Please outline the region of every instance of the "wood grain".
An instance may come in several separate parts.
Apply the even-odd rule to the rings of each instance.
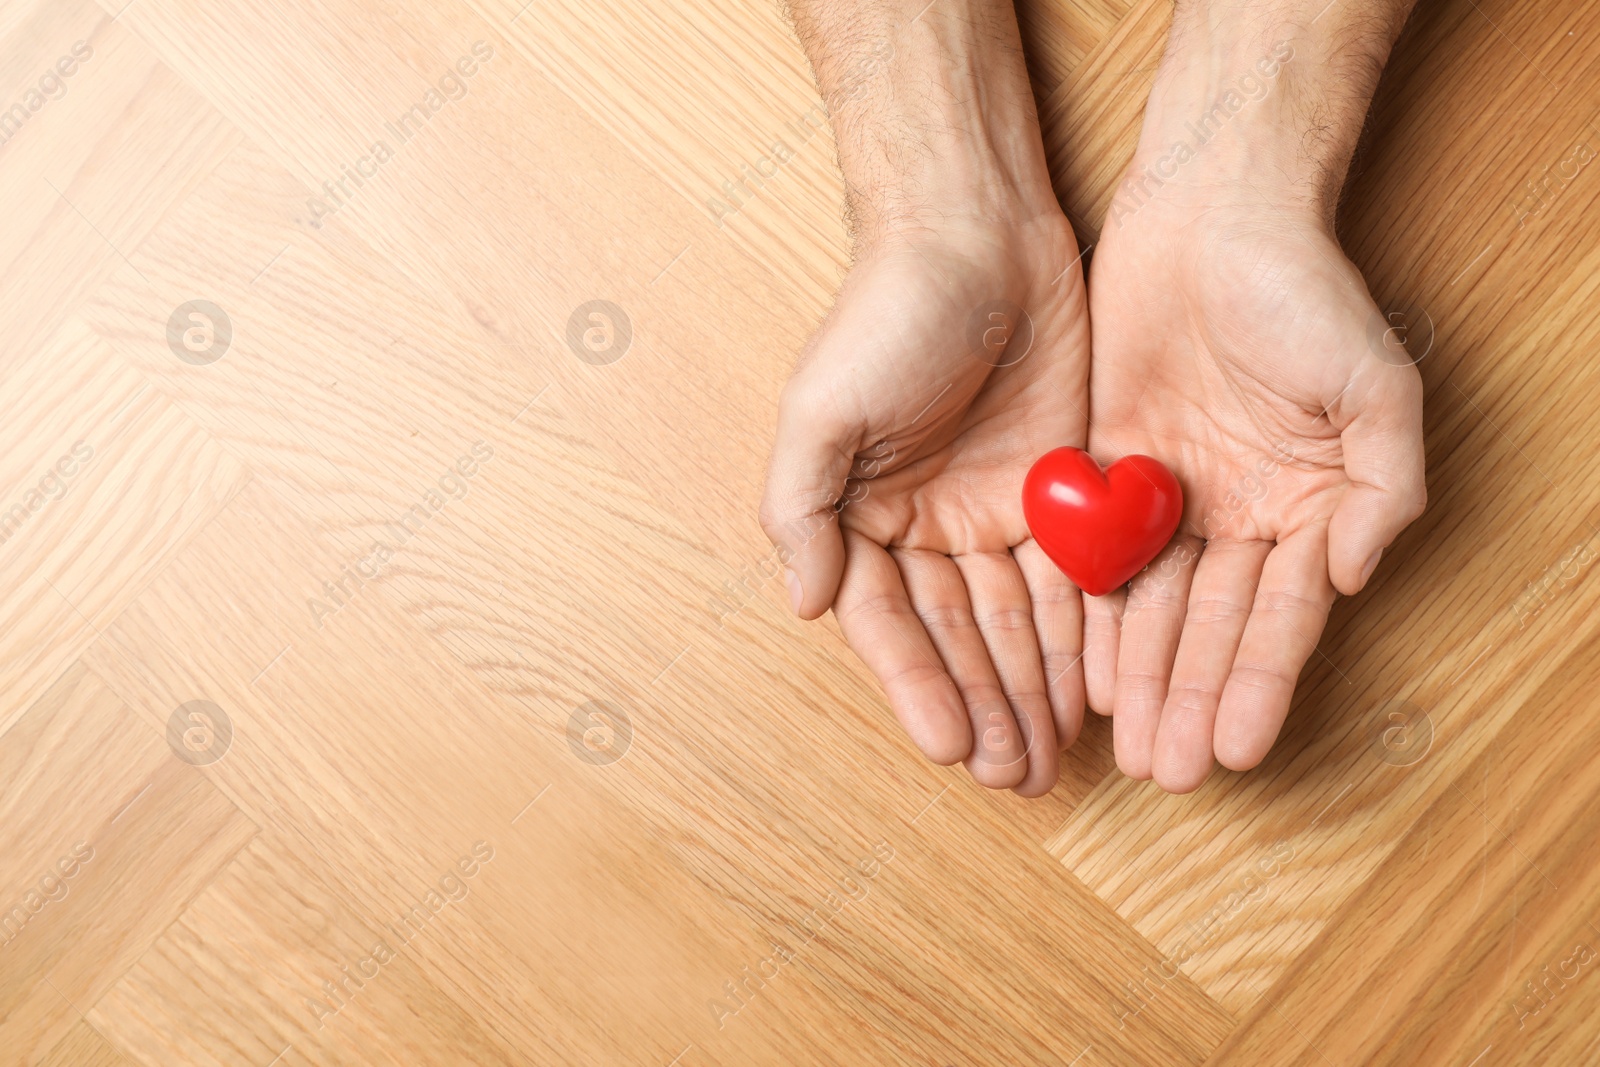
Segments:
[[[1168,797],[1145,785],[1108,777],[1048,846],[1222,1003],[1239,1012],[1256,1002],[1355,888],[1368,880],[1420,808],[1452,787],[1458,764],[1489,749],[1571,640],[1591,632],[1593,587],[1563,558],[1594,536],[1594,479],[1580,453],[1552,446],[1557,436],[1581,433],[1592,370],[1581,362],[1563,365],[1578,393],[1536,400],[1523,393],[1531,369],[1552,346],[1552,316],[1581,351],[1600,331],[1590,301],[1571,291],[1593,287],[1592,247],[1600,185],[1575,182],[1548,212],[1519,225],[1516,175],[1539,175],[1585,137],[1594,94],[1593,58],[1572,47],[1518,66],[1517,19],[1492,26],[1482,14],[1433,10],[1413,24],[1397,49],[1376,114],[1392,114],[1401,96],[1414,103],[1394,130],[1376,127],[1341,221],[1352,256],[1366,270],[1381,304],[1427,308],[1436,330],[1435,349],[1420,365],[1427,387],[1430,511],[1390,552],[1394,567],[1358,598],[1340,605],[1305,677],[1284,738],[1260,773],[1215,777],[1191,800]],[[1398,769],[1378,756],[1373,735],[1398,700],[1427,713],[1440,755]],[[1451,131],[1410,118],[1480,91],[1471,80],[1490,67],[1514,70],[1511,93],[1479,128]],[[1432,194],[1460,204],[1476,194],[1487,204],[1465,225],[1409,207]],[[1541,595],[1531,626],[1526,590],[1550,566],[1561,572],[1559,595]],[[1485,303],[1514,288],[1527,314],[1492,316]],[[1073,193],[1087,218],[1104,209],[1105,191],[1084,186]],[[1574,248],[1570,272],[1543,269],[1560,248]],[[1523,130],[1513,147],[1502,136],[1514,113]],[[1392,201],[1369,191],[1377,183],[1398,193]],[[1294,860],[1277,864],[1274,847]],[[1482,161],[1501,155],[1493,172]]]
[[[1041,103],[1050,97],[1091,51],[1109,35],[1131,7],[1125,0],[1019,0],[1016,8],[1025,54],[1036,97]]]
[[[24,1062],[64,1038],[255,833],[256,827],[191,766],[174,759],[157,731],[136,729],[127,708],[85,668],[75,665],[0,738],[0,759],[7,867],[3,950],[6,963],[0,995],[0,1042],[11,1062]]]
[[[1589,1063],[1597,1048],[1588,947],[1598,946],[1591,713],[1600,493],[1586,458],[1600,397],[1595,369],[1600,179],[1566,161],[1600,134],[1600,16],[1550,1],[1422,4],[1383,82],[1339,226],[1384,306],[1425,309],[1436,335],[1424,363],[1431,505],[1361,596],[1339,604],[1268,764],[1173,799],[1115,773],[1107,722],[1091,721],[1048,799],[990,795],[916,755],[834,626],[792,620],[753,512],[779,387],[849,261],[831,135],[800,49],[772,4],[448,0],[436,4],[26,0],[0,6],[0,104],[23,97],[80,40],[93,54],[1,144],[0,511],[22,504],[0,547],[0,908],[22,907],[0,947],[0,1062],[23,1064],[924,1064]],[[1132,147],[1171,8],[1164,0],[1027,0],[1018,11],[1057,191],[1086,241],[1094,240]],[[570,316],[599,299],[629,338],[615,362],[582,360],[566,340]],[[168,328],[199,300],[227,315],[227,344],[196,360]],[[1398,707],[1427,724],[1397,749],[1383,734]]]

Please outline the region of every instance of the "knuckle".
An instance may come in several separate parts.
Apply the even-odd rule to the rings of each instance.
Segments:
[[[1225,623],[1236,622],[1247,615],[1248,609],[1246,605],[1232,598],[1224,596],[1202,596],[1189,601],[1185,625],[1196,625],[1205,626]]]
[[[1062,674],[1080,663],[1084,657],[1080,654],[1076,653],[1070,655],[1063,651],[1046,651],[1041,654],[1041,663],[1047,678],[1053,682]]]
[[[1023,728],[1028,728],[1024,724],[1047,715],[1049,703],[1042,678],[1034,677],[1026,681],[1002,680],[1002,684],[1006,698],[1015,717]]]
[[[1094,614],[1085,616],[1083,623],[1084,645],[1090,646],[1097,642],[1108,643],[1117,639],[1121,632],[1121,624],[1126,618],[1125,614],[1120,618],[1107,615]]]
[[[1297,680],[1297,672],[1293,676],[1281,665],[1269,663],[1235,663],[1229,679],[1230,686],[1258,696],[1276,695],[1288,687],[1292,688]]]
[[[1009,711],[1011,705],[1001,688],[988,682],[963,682],[957,679],[955,684],[964,702],[972,712],[987,712],[991,716],[1000,715],[1004,717]]]
[[[1167,708],[1186,717],[1197,717],[1210,714],[1215,708],[1218,695],[1207,687],[1198,683],[1184,683],[1171,687],[1167,697]]]
[[[1427,508],[1427,492],[1425,484],[1418,486],[1415,491],[1411,494],[1406,511],[1406,520],[1408,524],[1421,516]]]
[[[1059,583],[1050,583],[1039,589],[1029,589],[1030,601],[1036,606],[1054,607],[1064,605],[1073,605],[1080,602],[1081,594],[1075,586],[1063,581]]]
[[[758,521],[763,530],[770,539],[776,541],[782,528],[782,513],[776,503],[769,499],[764,499],[758,509],[757,515]]]
[[[1032,626],[1032,615],[1027,609],[1011,607],[988,611],[977,617],[976,621],[980,629],[1002,633],[1031,632]]]
[[[918,616],[930,631],[949,632],[970,630],[975,624],[972,615],[965,607],[945,604],[921,606],[917,610]]]
[[[1162,577],[1158,575],[1135,587],[1129,597],[1130,608],[1136,603],[1139,610],[1156,609],[1174,609],[1182,606],[1175,576],[1171,577]]]
[[[1278,590],[1271,593],[1261,590],[1254,603],[1255,607],[1283,615],[1295,614],[1308,615],[1320,613],[1326,609],[1321,601],[1290,590]]]
[[[920,688],[931,683],[935,684],[947,677],[941,667],[924,661],[915,661],[887,670],[881,680],[886,687],[893,685]]]
[[[1119,672],[1116,682],[1116,687],[1119,700],[1125,692],[1130,699],[1137,701],[1161,701],[1166,694],[1167,678],[1158,672],[1142,669],[1130,669]]]
[[[872,593],[864,594],[842,591],[836,602],[836,611],[843,620],[852,621],[863,615],[878,618],[886,616],[893,617],[901,611],[901,603],[894,595],[886,593]]]
[[[758,507],[757,518],[764,531],[773,541],[803,539],[836,519],[830,508],[830,493],[814,490],[790,494],[785,499],[769,489]]]

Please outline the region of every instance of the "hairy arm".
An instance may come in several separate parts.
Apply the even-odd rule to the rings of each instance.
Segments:
[[[1414,0],[1179,0],[1170,38],[1147,109],[1139,156],[1159,156],[1186,142],[1195,152],[1211,195],[1232,180],[1236,194],[1309,209],[1329,224],[1379,78]]]
[[[1038,454],[1086,439],[1089,322],[1076,241],[1052,191],[1011,0],[794,0],[792,13],[833,122],[855,243],[855,263],[782,393],[760,519],[784,562],[793,610],[807,620],[832,610],[846,639],[876,676],[911,738],[928,758],[944,764],[963,761],[977,782],[1034,797],[1054,786],[1059,748],[1076,738],[1083,710],[1080,594],[1031,541],[1020,506],[1022,479]]]
[[[790,15],[813,67],[834,127],[852,227],[858,243],[881,239],[884,229],[903,223],[917,225],[949,213],[992,213],[997,220],[1019,222],[1058,209],[1045,166],[1036,113],[1011,0],[866,0],[790,0]]]
[[[1303,666],[1314,653],[1335,594],[1355,595],[1370,581],[1384,550],[1425,507],[1421,377],[1335,237],[1334,212],[1371,98],[1413,0],[1178,0],[1170,39],[1150,96],[1135,157],[1113,200],[1095,258],[1090,296],[1093,326],[1091,449],[1155,455],[1179,473],[1188,509],[1177,562],[1160,572],[1137,576],[1121,614],[1114,599],[1087,605],[1085,662],[1090,706],[1113,712],[1117,760],[1125,772],[1180,792],[1198,788],[1217,761],[1241,771],[1263,760],[1283,725]]]

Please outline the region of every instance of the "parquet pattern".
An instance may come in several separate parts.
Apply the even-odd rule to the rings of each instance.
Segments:
[[[293,1067],[340,1064],[936,1065],[1600,1064],[1599,588],[1600,480],[1589,461],[1600,404],[1600,125],[1600,10],[1549,0],[1424,0],[1395,50],[1341,214],[1341,236],[1383,305],[1425,313],[1429,506],[1359,597],[1337,604],[1277,749],[1261,768],[1175,799],[1115,772],[1107,722],[1091,721],[1047,799],[991,795],[917,756],[832,624],[793,621],[754,513],[779,387],[849,262],[832,137],[800,48],[771,3],[615,0],[284,0],[4,0],[0,5],[0,682],[0,1065]],[[1025,0],[1018,9],[1056,188],[1086,243],[1103,223],[1165,35],[1170,0]]]

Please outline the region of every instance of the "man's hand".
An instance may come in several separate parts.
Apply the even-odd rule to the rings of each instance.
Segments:
[[[1090,605],[1090,701],[1100,711],[1110,695],[1097,666],[1114,662],[1114,744],[1120,769],[1179,793],[1199,787],[1217,760],[1233,770],[1253,767],[1264,757],[1282,726],[1302,666],[1315,649],[1335,593],[1355,594],[1367,583],[1385,547],[1425,506],[1420,377],[1333,235],[1332,210],[1377,75],[1409,3],[1398,0],[1251,4],[1197,0],[1182,6],[1146,117],[1140,148],[1108,216],[1091,277],[1094,355],[1090,449],[1105,462],[1129,452],[1150,454],[1171,466],[1186,490],[1186,518],[1172,547],[1133,582],[1124,607],[1115,598]]]
[[[1038,454],[1085,440],[1089,328],[1076,240],[1051,191],[1009,0],[946,0],[917,16],[924,3],[817,3],[797,4],[796,20],[833,113],[858,241],[856,264],[784,391],[760,518],[786,562],[795,611],[809,620],[832,607],[851,646],[877,675],[908,734],[928,758],[945,765],[963,760],[977,782],[1033,796],[1047,792],[1056,781],[1059,747],[1075,740],[1082,717],[1081,596],[1030,539],[1019,505],[1022,479]],[[854,54],[891,57],[885,69],[854,59]]]
[[[919,749],[939,764],[964,760],[978,782],[1038,796],[1056,780],[1058,747],[1076,739],[1082,713],[1080,594],[1031,540],[1021,513],[1021,483],[1033,459],[1057,445],[1082,442],[1089,338],[1083,287],[1070,228],[1059,214],[1015,229],[947,218],[935,232],[908,233],[867,250],[854,267],[833,310],[784,392],[762,516],[770,537],[791,552],[801,616],[814,617],[832,605],[847,639],[883,684],[891,704]]]

